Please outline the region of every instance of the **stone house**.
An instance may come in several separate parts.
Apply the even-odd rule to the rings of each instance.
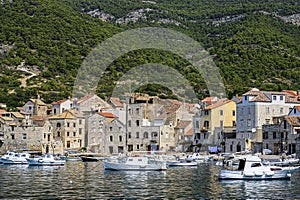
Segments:
[[[26,150],[37,151],[42,153],[46,153],[46,146],[43,146],[44,142],[44,138],[45,128],[49,131],[51,130],[49,127],[45,126],[44,127],[45,123],[36,124],[33,117],[30,117],[30,114],[26,114],[24,115],[20,113],[16,112],[9,112],[3,113],[0,119],[0,131],[3,136],[3,144],[1,148],[2,151],[13,150],[20,150],[18,151]]]
[[[285,116],[280,119],[278,124],[275,124],[263,125],[263,135],[262,148],[265,149],[270,149],[272,150],[274,154],[280,154],[285,151],[289,154],[293,154],[296,153],[296,139],[300,134],[300,116]]]
[[[23,111],[26,113],[30,113],[32,115],[43,116],[47,116],[47,112],[48,108],[47,104],[46,104],[42,101],[39,99],[30,99],[23,107]]]
[[[65,110],[63,113],[51,116],[48,119],[50,123],[53,128],[52,133],[53,131],[53,139],[54,139],[53,143],[56,145],[62,143],[62,146],[63,150],[79,150],[87,145],[85,142],[85,119],[83,115],[76,110],[72,109],[74,110]],[[51,135],[46,137],[50,137],[50,142],[51,140]]]
[[[104,112],[99,112],[91,115],[86,119],[87,141],[87,149],[92,152],[106,154],[119,153],[123,153],[126,147],[125,144],[126,140],[125,133],[125,126],[122,122],[118,120],[117,116],[113,115],[112,113]]]
[[[240,140],[241,150],[251,149],[255,152],[262,152],[263,146],[262,147],[263,136],[262,127],[263,125],[274,124],[272,119],[275,117],[279,117],[287,115],[293,107],[300,104],[298,97],[286,91],[284,92],[277,92],[267,91],[269,92],[260,91],[254,88],[243,95],[242,100],[237,105],[237,125],[236,129],[237,135],[237,139]]]
[[[174,127],[175,133],[174,137],[175,141],[175,144],[177,144],[176,150],[181,152],[185,151],[189,148],[190,148],[193,143],[192,121],[190,120],[181,120],[178,122],[176,127]],[[192,150],[191,148],[190,150]]]
[[[74,105],[73,105],[75,109],[84,115],[88,115],[90,113],[95,111],[99,111],[102,108],[109,108],[110,106],[107,102],[102,99],[95,94],[89,94],[91,95],[87,95],[77,100],[74,100]]]

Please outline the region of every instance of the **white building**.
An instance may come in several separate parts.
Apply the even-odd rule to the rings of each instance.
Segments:
[[[237,119],[236,123],[237,139],[240,143],[242,150],[252,149],[255,151],[261,151],[262,147],[262,125],[273,124],[272,117],[278,117],[288,115],[294,106],[300,105],[300,103],[297,96],[285,91],[286,92],[260,91],[255,88],[244,94],[241,101],[237,105]]]

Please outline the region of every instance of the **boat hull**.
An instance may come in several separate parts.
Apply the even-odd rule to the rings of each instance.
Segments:
[[[163,171],[167,169],[165,165],[163,164],[154,164],[140,165],[130,164],[116,163],[105,161],[103,161],[105,171],[106,170],[123,171]]]
[[[271,180],[286,179],[290,179],[291,177],[292,171],[290,170],[285,170],[271,171],[251,172],[235,171],[225,170],[221,170],[219,177],[220,180]]]

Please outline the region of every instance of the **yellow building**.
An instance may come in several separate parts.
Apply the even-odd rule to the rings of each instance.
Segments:
[[[196,136],[199,140],[200,143],[206,145],[220,145],[222,141],[222,132],[224,129],[224,127],[235,127],[236,125],[236,103],[233,101],[226,99],[222,99],[211,105],[204,107],[204,108],[201,112],[201,118],[200,135]]]

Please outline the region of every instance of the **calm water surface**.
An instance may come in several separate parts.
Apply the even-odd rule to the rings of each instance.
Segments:
[[[291,180],[257,181],[219,181],[215,175],[219,173],[220,167],[210,164],[201,164],[197,167],[191,168],[170,168],[165,172],[126,172],[104,171],[103,166],[101,162],[88,163],[78,162],[67,162],[64,167],[37,167],[0,165],[0,199],[300,199],[300,170],[294,173]]]

